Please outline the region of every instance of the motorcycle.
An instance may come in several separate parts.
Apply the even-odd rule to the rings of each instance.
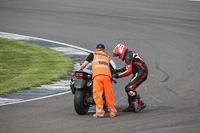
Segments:
[[[73,76],[76,78],[71,79],[70,83],[70,87],[71,91],[74,96],[74,106],[76,113],[80,115],[84,115],[88,112],[89,108],[96,105],[93,98],[93,90],[92,75],[91,71],[92,69],[91,64],[87,66],[86,69],[85,69],[78,71],[74,71],[74,72]],[[116,66],[114,62],[112,61],[110,62],[112,62],[110,66],[111,66],[111,73],[113,73],[113,70],[116,69]],[[105,95],[104,92],[102,97],[104,102],[104,109],[108,108],[107,107],[105,99]],[[115,84],[117,82],[113,79],[111,80],[114,81]]]

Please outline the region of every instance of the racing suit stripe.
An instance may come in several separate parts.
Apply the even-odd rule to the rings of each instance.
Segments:
[[[137,64],[138,65],[144,70],[146,69],[142,66],[142,64],[138,62],[134,62],[133,64]]]
[[[142,80],[143,82],[143,80],[147,75],[147,73],[144,73],[142,77],[134,84],[132,86],[133,90],[132,88],[133,91],[135,89],[137,85],[141,83]]]
[[[137,72],[133,78],[132,78],[130,82],[131,82],[136,79],[136,78],[138,75],[138,74]]]

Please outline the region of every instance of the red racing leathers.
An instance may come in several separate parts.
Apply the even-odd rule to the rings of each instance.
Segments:
[[[129,105],[131,107],[133,107],[136,100],[136,98],[139,105],[142,101],[141,102],[141,97],[139,95],[136,91],[135,89],[143,82],[147,79],[148,74],[148,70],[146,65],[143,59],[140,54],[136,52],[130,51],[127,50],[125,54],[124,60],[125,62],[125,66],[120,69],[117,69],[116,72],[119,73],[118,76],[120,78],[130,75],[132,72],[133,76],[128,84],[126,85],[125,90],[127,92]]]

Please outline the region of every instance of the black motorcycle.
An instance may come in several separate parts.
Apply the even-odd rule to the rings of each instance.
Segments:
[[[91,67],[86,67],[89,69],[84,69],[80,71],[74,71],[74,72],[73,76],[76,78],[72,79],[71,78],[70,86],[72,94],[74,94],[74,107],[76,112],[80,115],[85,115],[88,111],[90,107],[95,105],[95,103],[93,97],[93,85],[92,80]],[[104,108],[105,110],[107,107],[105,99],[105,94],[103,93]],[[115,64],[112,64],[112,69],[113,71],[116,67]],[[116,81],[112,79],[112,82],[113,80],[116,84]]]

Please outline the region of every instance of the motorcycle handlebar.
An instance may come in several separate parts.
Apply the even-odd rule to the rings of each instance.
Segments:
[[[117,81],[115,79],[111,78],[111,79],[116,85]]]

